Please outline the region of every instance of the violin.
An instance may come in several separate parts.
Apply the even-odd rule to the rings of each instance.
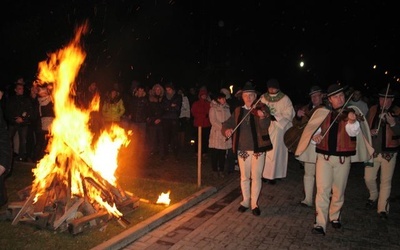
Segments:
[[[351,112],[355,114],[356,116],[356,120],[360,122],[365,120],[363,115],[361,113],[357,113],[353,108],[343,108],[342,112],[339,115],[338,113],[338,117],[337,121],[347,121],[348,119],[348,114]]]
[[[254,116],[258,116],[258,111],[262,111],[264,114],[266,118],[271,117],[270,109],[269,108],[266,104],[259,102],[252,108],[251,112]]]

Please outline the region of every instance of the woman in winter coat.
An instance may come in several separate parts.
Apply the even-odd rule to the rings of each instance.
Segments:
[[[226,101],[226,97],[224,93],[219,93],[214,100],[211,101],[211,107],[209,113],[209,117],[211,124],[211,128],[209,140],[209,153],[210,151],[212,169],[214,173],[214,176],[224,177],[223,173],[225,164],[225,156],[228,149],[232,148],[232,142],[230,138],[227,141],[221,132],[222,127],[222,123],[226,121],[231,115],[229,106]]]

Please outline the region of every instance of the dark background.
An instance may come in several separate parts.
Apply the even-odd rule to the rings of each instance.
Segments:
[[[128,88],[134,80],[149,86],[158,83],[172,82],[185,87],[206,85],[212,92],[233,84],[238,88],[251,79],[260,91],[266,91],[266,80],[277,77],[283,91],[291,97],[293,102],[303,101],[312,85],[319,85],[325,88],[330,84],[337,82],[360,89],[370,96],[389,83],[396,89],[399,70],[399,25],[397,9],[391,1],[293,1],[161,0],[146,1],[98,0],[35,1],[7,0],[2,9],[1,22],[1,34],[0,79],[3,86],[14,83],[20,75],[28,82],[34,81],[38,63],[47,58],[47,54],[55,51],[67,44],[74,35],[74,28],[88,19],[91,31],[84,37],[84,47],[87,57],[77,81],[78,86],[85,86],[91,81],[98,81],[104,89],[117,82]],[[304,67],[298,66],[302,59],[305,63]]]

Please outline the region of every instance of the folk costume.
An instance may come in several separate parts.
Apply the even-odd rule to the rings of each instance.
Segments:
[[[364,175],[365,183],[369,191],[369,198],[366,204],[367,209],[376,209],[381,218],[386,219],[387,215],[389,212],[389,200],[391,189],[391,184],[394,171],[396,164],[396,160],[400,144],[400,123],[396,117],[400,115],[400,108],[394,105],[391,105],[387,110],[378,104],[370,108],[367,118],[371,131],[376,130],[378,131],[376,135],[372,136],[372,145],[375,150],[373,157],[373,167],[367,166],[365,168]],[[390,90],[386,95],[386,90],[382,89],[379,94],[380,98],[388,98],[392,104],[394,98],[394,94]],[[395,119],[393,124],[390,124],[386,119],[387,113],[390,113]],[[378,191],[377,181],[379,169],[380,171],[380,185]]]
[[[284,142],[284,134],[292,125],[292,121],[295,115],[295,112],[290,98],[285,94],[280,91],[276,94],[265,93],[261,98],[261,102],[267,105],[270,110],[273,119],[271,119],[271,124],[269,128],[269,133],[273,149],[267,152],[263,174],[263,179],[272,180],[286,177],[287,173],[288,155],[288,149]],[[272,79],[267,82],[267,87],[273,87],[279,90],[279,84],[277,80]]]
[[[324,107],[318,109],[314,112],[302,134],[299,144],[296,150],[295,155],[299,160],[308,161],[316,160],[316,183],[317,191],[315,203],[316,207],[316,217],[312,233],[325,235],[328,218],[333,228],[341,228],[340,217],[341,209],[344,202],[344,194],[350,169],[351,162],[369,161],[373,152],[373,148],[369,145],[368,126],[364,123],[357,120],[353,123],[349,123],[346,118],[342,120],[340,111],[342,107],[332,110]],[[328,97],[343,93],[343,88],[335,84],[328,87]],[[320,143],[310,142],[314,135],[322,135]],[[312,148],[311,143],[316,143],[315,151],[316,155],[311,152]],[[357,107],[353,106],[356,114],[361,114],[361,112]]]
[[[310,142],[310,153],[313,159],[305,161],[299,161],[303,164],[304,168],[303,184],[304,186],[304,199],[300,203],[302,206],[311,207],[313,206],[314,191],[315,181],[316,163],[315,165],[316,159],[315,144]],[[304,116],[300,117],[296,115],[293,121],[293,126],[288,130],[294,130],[293,134],[294,133],[298,133],[295,136],[299,139],[301,134],[299,135],[302,131],[315,110],[324,106],[322,102],[322,96],[319,96],[317,100],[321,102],[318,106],[314,106],[312,101],[307,105],[306,105],[301,108],[305,113]],[[310,88],[309,96],[311,97],[314,95],[318,94],[322,95],[322,89],[318,86],[314,86]],[[285,135],[285,136],[289,133],[286,133]]]
[[[271,150],[272,146],[268,133],[268,129],[270,125],[270,118],[261,118],[253,114],[248,114],[252,107],[244,105],[236,108],[234,112],[222,125],[221,133],[225,136],[227,131],[237,127],[236,133],[233,133],[232,142],[233,151],[238,157],[238,163],[240,170],[240,184],[243,198],[240,204],[239,212],[245,212],[250,206],[254,215],[260,216],[260,211],[258,207],[258,200],[262,185],[262,174],[264,166],[266,151]],[[246,85],[242,90],[244,94],[249,92],[256,94],[254,87]]]

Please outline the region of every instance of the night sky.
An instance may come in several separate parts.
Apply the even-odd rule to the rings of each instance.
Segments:
[[[47,58],[47,54],[62,48],[73,37],[74,28],[85,20],[89,21],[90,31],[84,38],[83,42],[87,57],[77,81],[82,86],[92,81],[98,81],[104,88],[116,82],[128,87],[134,80],[150,86],[158,82],[171,82],[184,87],[206,85],[212,92],[235,83],[238,88],[251,79],[261,92],[266,91],[266,81],[271,78],[278,78],[282,88],[295,102],[306,96],[311,85],[319,85],[325,88],[330,84],[338,82],[342,84],[359,88],[367,93],[374,93],[389,83],[397,89],[396,77],[400,76],[399,60],[400,32],[397,9],[391,1],[281,1],[173,0],[137,1],[105,0],[31,1],[16,0],[5,2],[1,19],[1,71],[0,78],[2,85],[13,83],[19,75],[29,81],[34,81],[38,63]],[[299,64],[302,59],[306,63],[302,69]]]

